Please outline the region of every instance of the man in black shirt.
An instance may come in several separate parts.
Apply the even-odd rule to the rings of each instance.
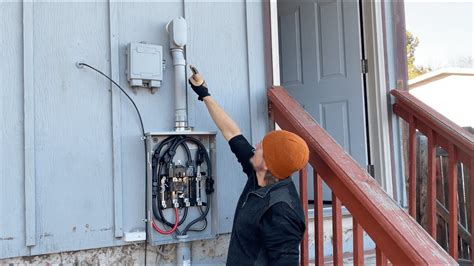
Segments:
[[[297,265],[299,261],[299,246],[305,230],[305,222],[304,213],[295,187],[289,176],[294,172],[299,170],[307,164],[309,153],[306,143],[298,136],[290,132],[281,130],[268,133],[260,143],[253,148],[241,133],[239,128],[211,96],[203,79],[197,72],[195,68],[191,68],[195,74],[189,79],[191,86],[198,96],[198,99],[204,102],[213,120],[229,144],[232,151],[242,166],[244,172],[247,176],[247,182],[239,199],[235,213],[231,238],[228,252],[227,265]]]

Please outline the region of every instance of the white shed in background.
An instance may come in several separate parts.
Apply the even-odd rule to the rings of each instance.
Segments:
[[[474,127],[474,69],[452,68],[445,68],[427,73],[409,81],[409,89],[411,93],[422,101],[462,127]]]

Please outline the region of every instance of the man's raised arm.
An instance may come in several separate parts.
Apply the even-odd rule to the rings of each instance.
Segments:
[[[205,83],[204,79],[198,74],[196,70],[192,68],[194,74],[189,78],[189,82],[194,92],[198,95],[198,99],[204,102],[214,122],[217,126],[223,135],[226,140],[228,141],[234,137],[241,134],[239,127],[211,96]]]

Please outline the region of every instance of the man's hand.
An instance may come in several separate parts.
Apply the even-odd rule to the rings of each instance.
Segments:
[[[191,71],[192,69],[193,75],[189,78],[189,82],[193,90],[198,96],[198,100],[203,101],[204,98],[211,95],[210,94],[206,85],[205,81],[199,73],[198,73],[196,68],[190,65]]]

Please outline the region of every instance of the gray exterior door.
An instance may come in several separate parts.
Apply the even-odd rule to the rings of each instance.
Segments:
[[[307,0],[305,1],[278,1],[278,16],[279,28],[281,83],[303,106],[353,158],[363,166],[367,165],[367,145],[363,77],[361,69],[361,45],[358,1],[348,0]],[[330,200],[330,192],[326,187],[323,200]],[[312,198],[313,194],[311,190],[308,197]]]

